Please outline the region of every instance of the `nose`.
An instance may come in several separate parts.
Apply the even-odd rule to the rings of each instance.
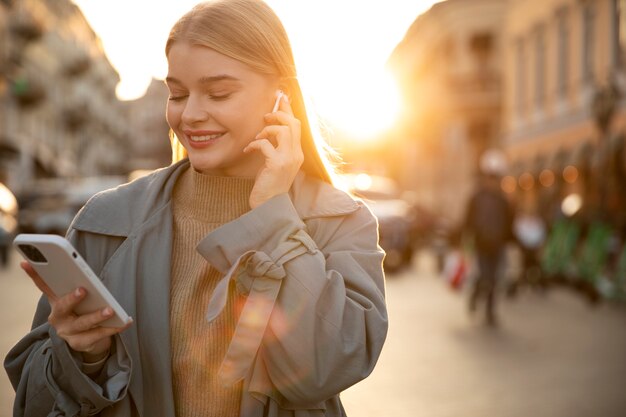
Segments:
[[[207,120],[209,117],[209,113],[203,104],[201,97],[190,95],[187,100],[181,117],[182,122],[187,125],[192,125],[195,123]]]

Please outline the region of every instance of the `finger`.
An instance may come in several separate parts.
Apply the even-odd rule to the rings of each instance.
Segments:
[[[266,158],[270,158],[275,156],[277,152],[276,149],[268,139],[256,139],[249,143],[244,150],[245,153],[251,152],[256,150],[261,152]]]
[[[98,328],[105,328],[116,329],[118,333],[128,329],[133,323],[132,317],[129,322],[123,326],[119,327],[105,326],[99,326],[99,324],[113,315],[113,311],[108,307],[98,311],[79,316],[71,325],[66,327],[59,335],[67,339],[86,333]],[[106,308],[110,311],[105,312]]]
[[[73,312],[76,306],[83,300],[86,295],[86,290],[83,288],[76,288],[75,290],[59,298],[52,306],[52,311],[51,316],[53,316],[57,319],[62,319],[69,316],[74,316]]]
[[[278,112],[266,114],[264,118],[266,123],[269,125],[280,125],[289,126],[291,132],[292,138],[292,143],[294,147],[300,146],[301,138],[301,124],[299,120],[294,117],[294,116],[283,111],[278,111]]]
[[[268,113],[264,115],[264,119],[266,123],[271,125],[273,124],[286,125],[290,125],[295,119],[292,115],[280,110],[272,113]]]
[[[122,328],[106,327],[97,327],[90,330],[74,335],[65,337],[65,339],[72,349],[79,352],[90,352],[97,343],[104,339],[119,333],[126,329],[127,327]]]
[[[293,140],[290,139],[293,135],[290,127],[281,125],[268,125],[257,135],[256,140],[267,139],[271,141],[273,139],[277,146],[277,148],[283,149],[286,145],[291,149],[294,147]]]
[[[22,261],[20,264],[21,267],[27,274],[38,288],[43,293],[48,297],[49,301],[53,302],[57,300],[58,298],[50,288],[30,264],[26,261]]]
[[[110,307],[106,307],[106,308],[98,310],[94,312],[81,315],[76,318],[65,330],[68,334],[75,334],[87,331],[92,329],[98,326],[102,322],[108,319],[113,316],[113,311]]]

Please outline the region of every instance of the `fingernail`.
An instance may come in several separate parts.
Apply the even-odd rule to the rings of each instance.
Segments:
[[[83,295],[83,290],[81,288],[77,288],[75,291],[75,296],[79,298],[80,297]]]
[[[107,307],[102,310],[102,312],[103,316],[107,317],[112,315],[113,312],[112,311],[110,307]]]

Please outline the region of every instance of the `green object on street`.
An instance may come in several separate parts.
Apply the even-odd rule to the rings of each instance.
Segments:
[[[578,258],[577,267],[578,277],[594,284],[598,281],[606,266],[608,258],[609,245],[612,232],[609,226],[600,222],[594,222],[590,227],[587,238],[583,243],[580,254]]]
[[[613,277],[614,285],[613,298],[620,300],[626,300],[626,243],[624,243],[619,257],[617,263],[615,273]]]
[[[29,89],[29,83],[27,79],[25,78],[18,78],[18,79],[14,81],[12,87],[14,94],[18,95],[22,95],[27,93]]]
[[[576,245],[580,234],[580,226],[569,218],[558,219],[554,225],[548,238],[545,249],[542,256],[541,262],[543,270],[550,276],[561,275],[570,276],[574,261]]]

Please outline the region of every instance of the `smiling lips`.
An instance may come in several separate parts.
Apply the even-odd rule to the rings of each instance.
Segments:
[[[188,139],[189,145],[195,148],[201,148],[212,144],[225,135],[226,132],[208,131],[183,131]]]
[[[204,142],[208,141],[215,140],[223,136],[226,132],[184,132],[190,140],[194,142]]]

